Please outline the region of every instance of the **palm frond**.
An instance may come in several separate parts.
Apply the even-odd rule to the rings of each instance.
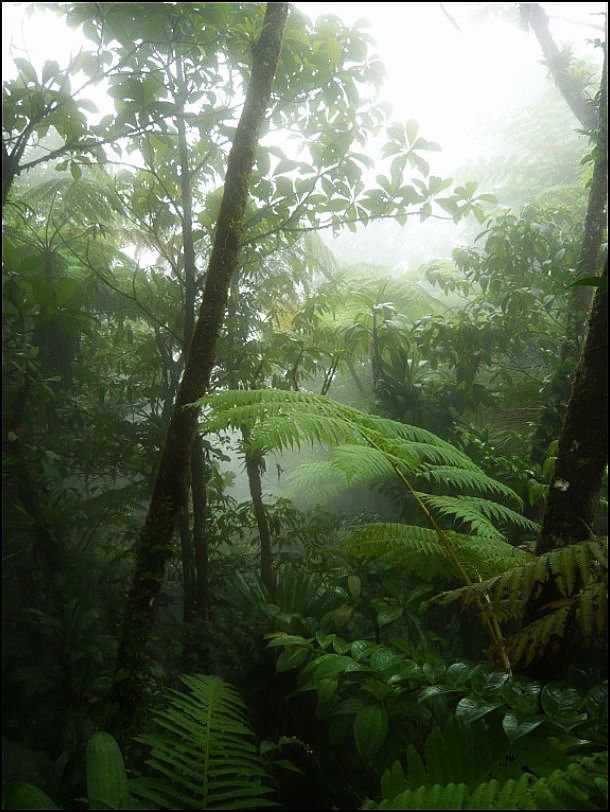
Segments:
[[[267,797],[272,791],[269,780],[254,740],[254,734],[247,721],[245,705],[236,690],[220,678],[197,674],[180,676],[187,690],[167,690],[165,708],[152,712],[152,718],[161,732],[139,736],[136,740],[152,747],[147,763],[157,775],[157,779],[141,779],[131,784],[132,793],[165,809],[214,809],[218,810],[264,808],[274,805]]]

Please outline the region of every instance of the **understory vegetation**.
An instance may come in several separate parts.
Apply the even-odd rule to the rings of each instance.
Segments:
[[[543,4],[474,4],[537,37],[548,72],[548,87],[538,104],[495,125],[500,154],[463,162],[448,178],[435,173],[436,144],[413,118],[396,122],[383,95],[384,68],[363,20],[349,26],[332,14],[310,18],[291,3],[31,3],[31,19],[50,14],[81,35],[83,47],[64,64],[14,56],[15,72],[3,82],[3,809],[607,809],[607,61],[603,17],[596,18],[588,63],[555,44]],[[326,236],[349,232],[361,246],[401,228],[408,234],[393,264],[342,261]],[[438,220],[443,237],[409,253],[408,233]]]

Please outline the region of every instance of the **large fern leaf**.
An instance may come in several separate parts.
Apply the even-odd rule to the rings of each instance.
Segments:
[[[342,542],[343,548],[358,556],[379,558],[414,571],[424,577],[447,578],[452,572],[451,559],[444,545],[440,543],[436,531],[426,528],[395,523],[369,523],[352,528],[351,532]],[[452,546],[471,578],[487,577],[492,573],[502,572],[519,564],[525,559],[525,552],[497,538],[485,538],[447,531],[447,535]]]
[[[211,809],[218,810],[267,808],[275,804],[266,797],[272,792],[268,777],[254,741],[254,734],[247,721],[245,705],[235,689],[220,678],[196,674],[180,676],[187,690],[168,690],[166,697],[167,703],[164,709],[153,711],[152,718],[161,732],[139,736],[137,740],[152,747],[147,763],[159,777],[152,779],[142,779],[131,784],[133,794],[164,809]]]
[[[549,810],[594,810],[607,808],[607,753],[601,753],[595,756],[582,758],[570,764],[567,768],[555,770],[547,777],[538,778],[527,772],[517,779],[510,779],[503,783],[495,779],[481,783],[472,790],[464,783],[451,783],[420,786],[416,789],[406,789],[392,798],[387,798],[379,803],[368,801],[362,809],[413,810],[436,810],[443,809],[466,810],[508,810],[512,809]]]
[[[331,447],[331,455],[326,467],[319,462],[305,470],[304,475],[312,482],[311,473],[324,474],[327,482],[334,473],[334,485],[366,482],[370,485],[383,485],[398,478],[417,502],[429,522],[449,516],[473,530],[475,534],[496,541],[504,540],[504,535],[494,524],[511,525],[530,531],[535,526],[514,511],[483,497],[492,495],[509,500],[519,506],[519,498],[511,489],[487,476],[461,451],[428,431],[392,420],[374,416],[310,393],[273,390],[241,390],[220,392],[203,399],[197,404],[203,407],[203,431],[216,431],[248,425],[253,453],[299,448],[307,444],[319,443]],[[465,497],[454,493],[449,496],[425,493],[421,486],[428,481],[436,490],[444,486],[453,492],[461,485],[469,491]],[[434,530],[441,532],[438,523]],[[411,482],[419,484],[417,490]]]
[[[507,642],[512,661],[527,664],[544,652],[553,637],[562,637],[569,619],[573,618],[578,625],[585,644],[602,634],[607,623],[607,538],[595,538],[554,550],[508,569],[503,574],[487,579],[468,588],[463,587],[441,594],[436,600],[445,604],[459,599],[465,605],[486,594],[490,600],[489,609],[499,621],[521,617],[528,602],[544,583],[552,578],[559,589],[561,599],[546,607],[545,614],[523,628]]]

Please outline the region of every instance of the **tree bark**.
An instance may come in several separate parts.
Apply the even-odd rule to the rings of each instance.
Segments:
[[[241,428],[245,450],[245,463],[251,497],[259,534],[260,544],[260,566],[261,578],[271,597],[275,599],[276,587],[273,566],[270,530],[262,498],[261,469],[262,459],[261,455],[252,455],[249,449],[250,434],[246,427]]]
[[[559,444],[558,455],[546,505],[536,551],[538,555],[582,540],[594,534],[592,529],[598,504],[602,477],[608,460],[608,322],[607,288],[599,286],[597,290],[589,323],[589,329],[582,355],[576,372]],[[602,279],[607,280],[608,268],[607,260]]]
[[[195,597],[195,577],[193,557],[193,550],[189,525],[189,519],[187,507],[185,506],[178,511],[177,518],[181,549],[181,557],[183,580],[183,622],[188,623],[192,621],[194,615]]]
[[[197,425],[198,410],[184,407],[199,399],[206,393],[215,359],[215,350],[226,307],[230,280],[237,266],[249,185],[259,134],[270,100],[289,3],[268,3],[261,35],[253,48],[251,77],[243,109],[228,160],[223,199],[217,223],[202,301],[185,368],[166,435],[146,520],[136,547],[135,569],[129,590],[120,636],[117,660],[111,695],[113,717],[110,726],[120,740],[126,741],[143,694],[143,672],[146,644],[154,619],[155,605],[164,577],[165,565],[171,554],[173,529],[177,512],[187,501],[190,449]]]
[[[195,590],[199,617],[208,618],[210,608],[208,541],[206,527],[207,501],[207,487],[203,448],[200,435],[195,435],[191,449],[191,487],[193,510],[193,542],[195,551],[196,573],[196,585]]]
[[[193,238],[192,195],[192,173],[190,169],[187,136],[184,116],[187,99],[186,81],[183,72],[182,57],[177,55],[177,70],[179,93],[177,121],[178,143],[182,205],[182,236],[184,267],[185,301],[185,319],[184,328],[185,342],[184,353],[185,359],[193,337],[195,325],[196,297],[196,277],[197,273]],[[193,517],[193,527],[192,542],[195,552],[195,572],[194,587],[198,612],[201,617],[207,617],[210,601],[209,597],[208,578],[209,569],[207,540],[205,528],[206,506],[206,480],[202,446],[199,436],[196,436],[191,447],[190,468],[190,483]]]
[[[566,325],[566,337],[560,351],[560,364],[546,392],[545,406],[539,418],[536,430],[532,439],[532,459],[541,465],[544,461],[546,449],[551,441],[557,438],[561,429],[563,414],[570,392],[571,375],[577,364],[581,351],[591,304],[591,288],[587,286],[577,286],[570,289]],[[591,182],[583,237],[576,270],[576,278],[591,277],[598,273],[598,258],[601,248],[606,220],[607,187],[608,179],[608,131],[607,112],[608,66],[606,48],[600,89],[599,124],[596,141],[595,160]]]

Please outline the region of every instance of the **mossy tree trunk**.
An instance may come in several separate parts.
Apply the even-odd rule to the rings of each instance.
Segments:
[[[250,451],[250,432],[243,426],[242,430],[245,452],[245,463],[251,497],[259,535],[260,545],[260,568],[261,578],[271,597],[275,599],[276,591],[275,577],[273,570],[273,561],[270,529],[262,497],[261,469],[264,464],[262,454],[255,454]]]
[[[602,478],[608,460],[608,322],[607,288],[600,286],[597,290],[589,323],[589,329],[582,355],[577,368],[562,430],[559,441],[558,454],[548,496],[536,552],[542,554],[592,536],[592,529],[598,505]],[[608,266],[606,262],[602,280],[607,280]]]
[[[171,555],[173,531],[177,512],[187,502],[191,445],[197,426],[197,410],[186,407],[206,394],[215,358],[215,348],[224,317],[231,277],[237,267],[250,179],[258,143],[259,132],[270,100],[289,3],[268,3],[262,31],[253,49],[251,76],[243,109],[227,164],[223,198],[216,227],[200,311],[161,454],[154,487],[145,523],[136,546],[135,568],[129,589],[120,633],[116,667],[111,694],[112,711],[111,728],[123,742],[131,729],[142,695],[146,644],[154,619],[156,601],[164,578],[165,565]]]
[[[566,337],[560,350],[560,363],[545,395],[545,406],[538,419],[536,430],[532,439],[532,459],[539,464],[543,463],[548,445],[559,436],[566,403],[570,393],[571,377],[576,366],[581,352],[591,303],[591,288],[587,286],[572,287],[569,296],[566,324]],[[577,265],[575,278],[592,277],[598,273],[598,259],[602,243],[606,219],[607,186],[608,178],[608,142],[607,97],[608,70],[606,49],[603,66],[599,97],[599,127],[597,132],[594,167],[590,187],[583,239]]]
[[[176,65],[179,92],[177,120],[178,150],[182,204],[182,213],[181,217],[184,270],[185,308],[184,333],[184,354],[186,358],[193,336],[195,324],[197,281],[197,272],[193,236],[192,191],[193,175],[190,166],[185,120],[185,106],[188,100],[186,80],[184,75],[182,58],[178,54]],[[188,543],[194,547],[195,575],[192,581],[192,592],[185,594],[185,604],[197,604],[198,614],[202,617],[207,617],[209,606],[208,574],[209,570],[207,541],[205,527],[206,505],[206,481],[202,443],[197,435],[192,444],[190,460],[190,484],[192,503],[193,531]],[[188,516],[188,503],[185,508]]]
[[[606,281],[606,287],[598,287],[591,314],[586,342],[576,372],[559,442],[557,459],[550,486],[535,554],[540,555],[581,541],[593,535],[593,526],[599,502],[602,479],[608,458],[608,345],[607,260],[602,279]],[[572,617],[568,622],[561,639],[548,646],[541,660],[535,662],[528,667],[527,673],[541,680],[564,679],[582,638]],[[548,580],[540,592],[530,600],[525,610],[524,626],[545,616],[548,606],[564,599],[554,580]]]

